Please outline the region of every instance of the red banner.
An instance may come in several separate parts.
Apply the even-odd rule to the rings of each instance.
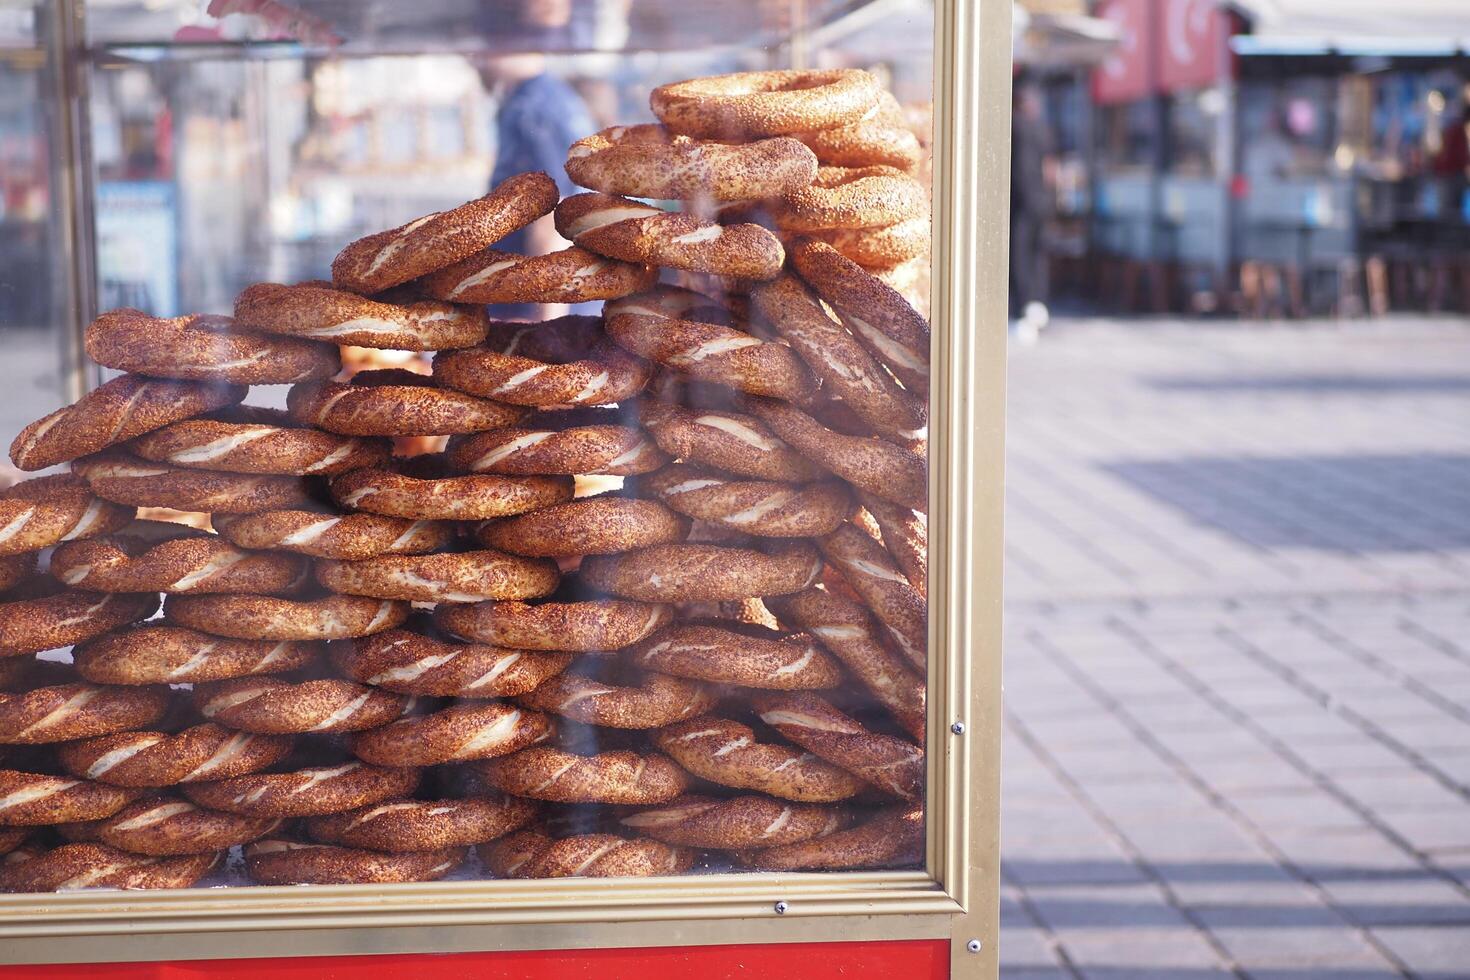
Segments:
[[[1220,6],[1218,0],[1157,0],[1161,7],[1160,13],[1158,87],[1164,92],[1211,87],[1221,78],[1221,58],[1225,50],[1224,42],[1228,28],[1228,15]]]
[[[1102,104],[1126,102],[1147,97],[1156,91],[1154,60],[1156,25],[1152,0],[1101,0],[1093,14],[1116,25],[1119,32],[1119,43],[1112,55],[1095,70],[1093,77],[1093,101]]]

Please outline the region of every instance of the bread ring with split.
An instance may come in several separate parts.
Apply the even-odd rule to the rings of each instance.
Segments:
[[[22,481],[0,491],[0,557],[36,551],[69,541],[92,538],[120,529],[132,519],[135,510],[100,499],[93,495],[86,481],[73,474],[59,474]]]
[[[150,378],[126,373],[87,393],[76,402],[27,425],[16,437],[10,448],[10,458],[21,470],[38,470],[89,455],[178,421],[238,403],[247,392],[244,386]]]
[[[51,560],[51,574],[66,585],[94,591],[131,593],[150,592],[185,593],[252,593],[271,594],[291,591],[305,580],[309,568],[305,559],[287,554],[243,551],[214,534],[176,523],[140,520],[100,538],[68,543],[56,548]]]
[[[615,556],[591,556],[581,564],[581,579],[596,588],[624,597],[650,602],[720,602],[800,591],[814,583],[821,574],[821,558],[809,542],[793,539],[771,544],[767,550],[692,543],[662,545]]]
[[[612,409],[591,408],[537,413],[521,425],[498,429],[452,441],[446,453],[451,466],[459,472],[521,475],[544,474],[627,476],[651,471],[669,463],[669,457],[658,448],[648,434],[632,426],[617,423],[621,415]]]
[[[636,832],[670,844],[701,849],[733,850],[790,844],[821,837],[841,829],[847,823],[844,808],[818,804],[798,804],[756,794],[723,799],[701,796],[685,796],[668,803],[624,817],[620,823]]]
[[[23,693],[0,693],[0,744],[42,744],[89,738],[148,725],[162,717],[168,705],[167,688],[101,686],[88,683],[70,683],[35,688]]]
[[[822,166],[855,167],[884,165],[911,172],[923,155],[919,140],[907,124],[900,106],[891,94],[885,91],[881,93],[875,105],[856,121],[845,125],[793,135],[811,149]]]
[[[316,429],[290,426],[286,413],[264,409],[252,410],[178,422],[140,437],[128,445],[130,450],[144,459],[180,467],[235,472],[292,475],[334,475],[352,469],[386,463],[393,449],[387,440],[338,435]]]
[[[553,557],[618,553],[682,540],[688,532],[689,522],[658,502],[613,495],[599,495],[552,506],[531,513],[485,523],[475,530],[476,539],[485,545],[518,555]],[[492,598],[523,598],[519,596],[497,596]]]
[[[881,545],[850,522],[816,542],[829,564],[836,569],[888,630],[900,649],[919,670],[925,670],[927,663],[927,604],[923,596],[907,580]]]
[[[461,863],[468,851],[461,847],[425,851],[393,853],[268,837],[244,847],[245,872],[253,881],[264,885],[309,884],[378,884],[431,881],[444,877]]]
[[[77,842],[96,842],[133,854],[163,857],[221,851],[256,840],[275,831],[282,822],[276,818],[246,816],[201,808],[189,802],[164,796],[154,796],[135,801],[114,815],[101,821],[62,825],[59,830],[63,837]]]
[[[591,803],[647,805],[669,801],[684,792],[689,782],[688,774],[664,755],[611,750],[588,756],[549,747],[535,746],[476,765],[475,770],[488,786],[516,796],[561,803]]]
[[[407,717],[378,728],[353,735],[350,740],[352,751],[362,760],[378,765],[428,766],[490,758],[513,752],[548,738],[553,730],[553,720],[546,715],[497,701],[459,703],[432,714]]]
[[[285,773],[256,773],[210,782],[186,784],[180,789],[188,799],[202,807],[252,816],[285,817],[313,816],[355,809],[412,792],[420,778],[420,770],[409,768],[389,768],[370,766],[357,760],[331,766],[307,768]]]
[[[618,261],[574,245],[548,254],[529,256],[487,248],[424,278],[419,285],[428,296],[457,303],[490,304],[517,303],[576,303],[612,299],[648,288],[657,279],[657,270],[650,266]]]
[[[876,228],[819,230],[806,232],[812,239],[829,245],[841,254],[865,268],[886,268],[900,265],[927,255],[931,248],[932,228],[930,218],[926,215]]]
[[[518,476],[478,475],[447,477],[420,477],[389,468],[375,467],[354,471],[333,479],[331,493],[340,506],[395,517],[435,520],[479,520],[522,513],[570,500],[574,490],[573,480],[565,476]]]
[[[757,692],[751,700],[762,721],[786,738],[817,756],[844,769],[893,796],[912,801],[922,798],[925,774],[925,760],[922,748],[900,738],[871,731],[818,696],[809,692]]]
[[[119,503],[140,507],[158,507],[191,512],[218,513],[245,513],[302,506],[310,502],[309,484],[302,478],[294,476],[245,474],[177,468],[164,464],[145,461],[118,449],[77,460],[73,464],[74,471],[83,477],[97,496]]]
[[[796,407],[775,399],[749,399],[750,409],[786,442],[815,462],[859,489],[918,511],[927,511],[927,466],[923,457],[913,451],[877,437],[846,435],[829,428]]]
[[[339,434],[361,436],[405,436],[473,433],[515,424],[524,416],[525,410],[436,385],[434,379],[399,368],[358,372],[349,384],[327,381],[294,386],[287,395],[288,412],[293,420]]]
[[[854,501],[845,485],[835,480],[799,485],[761,481],[734,480],[712,471],[682,464],[674,464],[639,480],[638,488],[651,493],[673,510],[690,517],[724,526],[739,532],[764,537],[806,537],[819,536],[835,530],[854,512]]]
[[[756,732],[749,727],[736,721],[712,717],[700,717],[662,728],[652,736],[656,745],[694,775],[724,786],[752,790],[799,802],[828,803],[850,798],[861,790],[861,782],[846,771],[805,752],[781,744],[756,742]]]
[[[343,674],[360,682],[404,694],[441,697],[478,698],[508,697],[528,692],[565,669],[572,662],[571,652],[519,650],[487,645],[451,643],[399,628],[353,641],[334,652],[334,661]]]
[[[306,825],[308,834],[319,842],[384,852],[421,852],[483,843],[524,827],[534,819],[540,808],[526,799],[499,796],[483,798],[419,800],[390,800],[357,810],[311,818]]]
[[[513,649],[583,652],[608,652],[634,644],[671,622],[673,612],[668,605],[611,599],[573,602],[495,602],[464,606],[441,606],[434,612],[436,623],[450,633],[470,640]]]
[[[608,194],[660,200],[697,200],[730,201],[765,200],[811,184],[817,172],[816,156],[798,140],[783,137],[733,144],[700,141],[671,133],[660,125],[614,126],[572,143],[565,166],[566,172],[577,184]]]
[[[91,738],[57,747],[57,759],[69,773],[108,784],[129,787],[157,787],[234,777],[267,768],[284,759],[292,748],[292,739],[282,736],[243,733],[207,722],[172,734],[153,731],[126,732]]]
[[[641,668],[691,679],[744,687],[783,690],[829,689],[838,686],[844,678],[838,662],[821,650],[809,635],[783,634],[761,628],[732,623],[710,624],[679,623],[663,630],[631,648],[626,654],[629,662]]]
[[[865,512],[871,517],[886,550],[920,596],[927,595],[927,563],[928,547],[927,520],[925,515],[866,493],[860,493],[859,498]]]
[[[289,384],[330,377],[342,369],[336,345],[236,330],[230,317],[203,314],[160,319],[133,309],[118,309],[101,314],[85,330],[86,353],[96,362],[110,368],[153,377],[253,385]]]
[[[321,679],[292,683],[273,677],[244,677],[195,686],[191,701],[202,717],[239,730],[263,734],[321,733],[353,732],[385,725],[403,716],[413,702],[404,697],[374,688],[335,678]]]
[[[167,622],[220,636],[254,640],[331,640],[365,636],[401,625],[411,611],[408,603],[357,596],[333,595],[315,599],[295,600],[263,596],[202,595],[170,597],[165,609]]]
[[[553,593],[560,579],[554,562],[536,560],[491,550],[412,556],[383,556],[351,562],[325,560],[317,562],[316,577],[323,586],[335,592],[423,602],[468,603],[491,600],[535,598]]]
[[[484,346],[436,355],[433,364],[434,379],[464,392],[517,405],[539,406],[600,405],[626,401],[643,390],[652,374],[648,362],[627,352],[606,335],[600,318],[568,316],[536,324],[492,323]]]
[[[622,729],[652,729],[661,727],[706,711],[715,704],[715,695],[703,685],[665,674],[643,672],[634,686],[618,685],[579,673],[563,673],[549,679],[533,691],[517,697],[516,702],[526,707],[559,715],[587,724]]]
[[[484,338],[487,321],[483,310],[428,299],[403,306],[381,302],[322,284],[306,283],[295,285],[259,283],[247,287],[237,296],[234,311],[235,323],[249,329],[307,339],[378,349],[425,351],[474,346]]]
[[[395,228],[359,239],[345,246],[332,262],[332,280],[343,288],[360,293],[376,293],[443,268],[503,238],[552,210],[560,196],[555,181],[542,171],[516,174],[496,185],[487,195],[445,212],[436,212]]]
[[[70,843],[43,852],[15,851],[0,861],[0,890],[11,892],[56,892],[92,888],[123,889],[189,888],[218,864],[221,854],[214,852],[167,857],[157,857],[134,854],[101,844],[89,843]]]
[[[496,877],[526,879],[576,877],[650,877],[683,873],[693,866],[694,851],[643,838],[631,839],[609,834],[586,834],[555,839],[538,829],[520,831],[476,848],[484,864]]]
[[[663,123],[676,132],[712,139],[735,140],[819,130],[856,123],[877,104],[883,87],[875,76],[860,69],[841,68],[821,70],[746,71],[691,79],[659,86],[650,93],[650,106]]]
[[[260,641],[224,638],[173,626],[147,624],[113,631],[73,648],[73,657],[78,674],[93,683],[131,685],[154,684],[191,684],[266,673],[282,673],[306,667],[319,657],[323,648],[318,644],[284,641]]]
[[[699,410],[661,402],[647,402],[641,407],[642,423],[662,450],[689,463],[698,464],[761,480],[785,482],[809,482],[821,478],[826,471],[812,463],[776,437],[758,418],[733,412]]]
[[[884,629],[860,603],[826,590],[812,588],[792,595],[769,598],[767,604],[785,626],[804,629],[823,644],[895,719],[904,730],[922,743],[925,738],[927,725],[925,684],[922,673],[916,671],[910,661],[898,651]]]
[[[125,594],[85,592],[76,589],[36,598],[0,602],[0,656],[12,656],[50,650],[84,642],[123,625],[146,619],[158,609],[159,598],[156,593]]]
[[[923,186],[904,172],[890,167],[872,166],[859,168],[821,167],[811,185],[786,194],[774,208],[774,220],[781,231],[802,233],[844,229],[861,229],[887,227],[905,221],[927,217],[929,204]]]
[[[814,870],[846,870],[901,867],[922,863],[924,847],[924,814],[922,804],[886,807],[858,826],[806,841],[769,848],[738,852],[735,857],[738,862],[755,870],[778,871]]]
[[[288,551],[320,558],[343,560],[357,560],[386,555],[410,555],[438,551],[448,547],[455,538],[453,526],[446,522],[401,518],[365,513],[340,513],[324,509],[271,511],[245,515],[217,515],[212,523],[221,536],[241,548],[257,550]]]
[[[778,237],[757,224],[719,224],[688,213],[672,212],[623,197],[593,192],[566,198],[556,207],[556,228],[563,237],[592,252],[627,262],[754,280],[770,279],[779,273],[786,255]]]
[[[40,826],[105,818],[119,811],[138,795],[137,791],[79,779],[0,768],[0,827],[21,826]]]
[[[766,395],[802,403],[810,399],[816,384],[802,360],[787,345],[767,342],[738,329],[692,317],[728,318],[714,301],[699,293],[664,285],[652,291],[609,302],[605,308],[608,335],[626,349],[689,376],[720,384],[749,394]]]

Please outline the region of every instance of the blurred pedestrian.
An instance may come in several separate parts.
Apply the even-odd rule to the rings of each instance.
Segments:
[[[1050,150],[1050,138],[1044,118],[1041,93],[1033,83],[1018,77],[1013,92],[1011,179],[1010,304],[1014,334],[1023,343],[1033,343],[1049,321],[1048,300],[1048,273],[1044,237],[1051,206],[1046,177],[1046,163]]]

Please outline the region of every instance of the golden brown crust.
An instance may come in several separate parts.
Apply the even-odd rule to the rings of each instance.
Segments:
[[[653,494],[674,510],[690,517],[720,525],[742,533],[766,537],[802,537],[819,536],[835,530],[854,512],[853,498],[843,483],[831,480],[803,485],[758,481],[732,480],[716,472],[682,464],[674,464],[639,481],[638,487]]]
[[[554,557],[617,553],[682,540],[688,531],[688,522],[660,503],[617,496],[596,496],[556,505],[527,514],[486,523],[475,530],[476,538],[483,544],[519,555]],[[496,596],[492,598],[524,598],[520,596]]]
[[[565,476],[502,476],[490,474],[421,479],[382,466],[353,471],[333,479],[330,490],[334,499],[341,507],[404,518],[438,520],[480,520],[522,513],[571,500],[574,488],[573,480]]]
[[[285,757],[293,745],[290,738],[236,732],[211,722],[172,733],[141,731],[118,733],[66,744],[57,748],[57,758],[65,769],[75,775],[111,785],[131,787],[157,787],[240,776],[273,765]]]
[[[239,474],[213,471],[184,469],[142,460],[119,449],[75,460],[72,469],[86,480],[94,493],[108,500],[139,507],[158,507],[191,512],[220,513],[244,513],[301,506],[311,501],[306,480],[295,476]]]
[[[780,440],[758,418],[733,412],[701,410],[660,402],[648,402],[642,406],[642,423],[664,452],[690,463],[701,464],[756,479],[786,482],[805,482],[819,479],[825,472]]]
[[[212,315],[193,315],[167,319],[157,318],[130,308],[105,312],[88,326],[84,340],[89,357],[107,367],[154,377],[253,385],[288,384],[330,377],[342,369],[336,345],[235,330],[232,318]]]
[[[353,752],[365,761],[379,765],[401,765],[428,766],[490,758],[519,750],[549,737],[554,724],[548,716],[498,701],[460,703],[432,714],[404,718],[380,728],[356,734],[350,739]]]
[[[654,743],[692,774],[721,785],[752,790],[799,802],[828,803],[850,798],[860,790],[861,783],[849,773],[812,755],[781,744],[757,742],[753,729],[736,721],[706,716],[665,727],[653,734]]]
[[[688,849],[670,846],[650,839],[630,839],[608,834],[591,834],[555,839],[538,830],[524,830],[478,848],[481,860],[492,873],[502,878],[619,877],[649,877],[682,873],[693,865],[694,853]]]
[[[918,670],[925,670],[927,663],[927,604],[923,596],[907,580],[881,545],[853,524],[848,523],[818,541],[818,545],[829,564],[836,569],[889,631],[899,648]]]
[[[796,592],[814,583],[821,572],[821,561],[814,547],[804,540],[783,540],[764,551],[707,544],[680,544],[662,545],[615,556],[592,556],[582,563],[580,573],[584,581],[598,589],[637,600],[653,602],[717,602]]]
[[[288,411],[295,421],[345,435],[413,436],[473,433],[514,424],[525,414],[523,409],[437,386],[433,379],[403,370],[360,371],[349,384],[329,381],[294,386],[288,394]]]
[[[923,829],[924,816],[921,804],[886,808],[856,827],[804,842],[765,849],[738,853],[737,860],[752,869],[774,871],[809,870],[843,870],[898,867],[920,864],[923,857],[924,836]]]
[[[0,826],[36,826],[106,818],[117,812],[138,795],[136,791],[70,778],[0,768]]]
[[[484,249],[423,279],[419,285],[427,295],[458,303],[574,303],[611,299],[647,288],[657,279],[657,270],[647,265],[618,261],[575,246],[542,255],[529,256],[489,249]]]
[[[65,585],[99,592],[236,593],[270,594],[289,591],[305,581],[308,570],[306,560],[286,554],[244,551],[216,536],[181,524],[140,520],[102,537],[63,544],[54,550],[49,572]]]
[[[307,666],[322,654],[320,644],[284,641],[257,641],[225,638],[178,627],[152,624],[116,630],[74,648],[73,655],[77,670],[85,679],[101,684],[174,684],[197,683],[265,673],[282,673]]]
[[[636,832],[670,844],[703,849],[729,850],[776,846],[796,843],[835,832],[846,824],[846,811],[840,807],[816,804],[799,804],[757,795],[746,795],[725,799],[697,796],[684,796],[666,804],[624,817],[620,823]]]
[[[560,578],[555,562],[522,557],[491,550],[412,556],[383,556],[351,562],[322,560],[317,563],[316,577],[324,587],[340,593],[425,602],[471,603],[480,601],[535,598],[547,595],[555,590]]]
[[[0,744],[41,744],[88,738],[148,725],[162,716],[168,705],[168,692],[166,688],[100,686],[87,683],[71,683],[36,688],[22,693],[0,693]]]
[[[353,811],[312,818],[307,822],[307,831],[313,839],[325,843],[389,852],[418,852],[483,843],[519,829],[532,821],[540,810],[534,802],[514,797],[498,796],[472,799],[390,800]]]
[[[817,173],[816,156],[797,140],[782,137],[735,144],[708,143],[673,134],[660,125],[614,126],[574,142],[569,149],[565,169],[576,183],[603,193],[650,199],[736,201],[769,199],[809,184]]]
[[[93,888],[126,889],[184,888],[194,884],[218,863],[220,855],[214,852],[170,857],[155,857],[133,854],[101,844],[73,843],[36,853],[14,851],[0,862],[0,890],[11,892],[51,892]]]
[[[263,596],[203,595],[170,597],[164,613],[170,624],[193,628],[217,635],[256,640],[334,640],[367,635],[400,626],[411,611],[408,603],[354,596],[334,595],[312,600],[292,600]]]
[[[692,136],[730,140],[805,132],[856,123],[876,105],[883,88],[875,76],[858,69],[841,68],[824,70],[787,70],[742,72],[698,78],[659,86],[650,94],[650,107],[669,129]]]
[[[283,550],[327,559],[356,560],[391,554],[420,554],[444,549],[454,541],[454,526],[446,522],[408,519],[365,513],[340,513],[324,510],[283,510],[244,515],[217,515],[212,523],[221,536],[242,548],[261,550]]]
[[[688,787],[688,775],[666,756],[625,751],[611,751],[590,755],[581,755],[550,747],[535,746],[479,764],[474,768],[487,785],[516,796],[561,803],[592,803],[646,805],[668,801],[676,797]]]
[[[121,528],[131,520],[134,510],[95,497],[86,482],[74,474],[59,474],[22,481],[0,491],[0,557],[36,551],[69,541],[92,538]]]
[[[845,167],[889,166],[910,172],[919,162],[922,152],[919,140],[906,123],[899,105],[891,94],[883,91],[876,104],[857,121],[846,125],[792,135],[813,150],[821,165]]]
[[[338,669],[355,680],[405,694],[465,698],[507,697],[528,692],[570,665],[572,654],[564,652],[519,650],[487,645],[449,643],[406,630],[390,630],[343,645],[333,656]]]
[[[148,378],[127,373],[96,388],[71,405],[62,408],[25,427],[10,446],[10,458],[21,470],[38,470],[89,455],[171,423],[240,402],[247,390],[241,386]]]
[[[355,468],[385,463],[391,455],[391,444],[385,439],[369,439],[338,435],[312,428],[288,427],[286,414],[256,409],[239,422],[234,419],[193,419],[173,424],[135,439],[128,448],[142,458],[181,467],[234,472],[292,475],[333,475]]]
[[[354,761],[333,766],[310,768],[284,773],[255,773],[212,782],[188,784],[181,791],[192,801],[202,807],[253,816],[286,817],[312,816],[346,811],[412,792],[421,777],[417,769],[375,767]]]
[[[715,695],[709,689],[697,683],[663,674],[644,672],[636,686],[623,686],[607,683],[581,674],[563,673],[551,678],[534,690],[517,698],[517,702],[527,707],[563,716],[585,724],[624,729],[647,729],[658,728],[706,711],[715,703]]]
[[[158,609],[159,598],[156,593],[126,594],[104,594],[70,590],[38,598],[0,602],[0,657],[40,652],[84,642],[117,627],[145,619]]]
[[[929,216],[925,215],[877,228],[813,230],[807,233],[811,238],[829,245],[844,256],[865,268],[883,268],[897,266],[928,254],[931,246],[932,226]]]
[[[436,623],[457,636],[503,647],[549,651],[598,652],[612,651],[636,643],[668,623],[673,615],[668,605],[620,600],[599,600],[579,602],[547,602],[532,604],[517,602],[496,602],[465,606],[440,606],[435,612]]]
[[[232,728],[254,733],[271,734],[354,732],[385,725],[401,717],[411,703],[404,697],[342,679],[328,678],[291,683],[272,677],[243,677],[197,686],[193,689],[192,703],[201,716]]]
[[[393,229],[362,238],[347,245],[332,262],[333,281],[342,287],[360,293],[375,293],[443,268],[501,239],[552,210],[559,196],[555,181],[541,171],[514,175],[498,184],[488,194],[449,211],[432,214]]]
[[[0,556],[0,597],[9,592],[28,580],[34,583],[45,582],[40,578],[32,578],[36,571],[37,552],[23,552],[18,554]],[[9,598],[20,598],[18,594]]]
[[[912,801],[922,798],[925,774],[924,752],[920,747],[897,737],[872,732],[819,696],[808,692],[758,692],[752,698],[752,704],[763,721],[788,739],[817,756],[848,771],[890,795]]]
[[[696,680],[746,687],[780,690],[826,689],[838,686],[844,677],[838,663],[820,649],[811,637],[803,634],[782,634],[749,626],[730,630],[718,625],[679,623],[665,629],[628,650],[628,660],[639,667]]]
[[[910,583],[921,596],[927,595],[927,520],[924,515],[865,493],[860,493],[859,497],[864,509],[876,525],[883,545]]]
[[[221,851],[258,839],[277,830],[281,821],[275,818],[251,817],[200,808],[189,802],[166,796],[152,796],[132,803],[116,814],[103,820],[60,826],[59,832],[69,840],[100,843],[129,853],[161,857]]]
[[[483,340],[486,322],[484,310],[427,300],[401,306],[372,300],[353,293],[314,284],[285,285],[274,283],[258,283],[244,289],[236,298],[234,313],[236,324],[260,331],[334,343],[380,349],[426,351],[471,346]]]
[[[298,884],[381,884],[437,880],[450,872],[461,863],[466,853],[465,848],[449,848],[429,851],[391,853],[271,838],[245,846],[244,855],[246,873],[257,883],[271,885]]]
[[[860,168],[821,167],[811,186],[787,193],[774,208],[775,223],[783,231],[800,233],[838,229],[860,229],[886,227],[905,221],[926,217],[928,213],[927,196],[922,185],[902,171],[890,167],[873,166]]]
[[[31,836],[31,831],[25,827],[10,828],[0,827],[0,856],[8,854],[15,850],[26,842]]]
[[[461,472],[519,475],[544,474],[561,475],[632,475],[652,471],[670,460],[643,431],[628,426],[608,424],[576,425],[553,429],[554,422],[538,417],[528,426],[504,428],[471,436],[450,445],[447,455],[452,467]]]

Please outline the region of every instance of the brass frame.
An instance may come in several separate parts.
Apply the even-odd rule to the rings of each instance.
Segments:
[[[367,953],[689,945],[837,940],[949,939],[953,977],[997,976],[1002,468],[1009,182],[1010,0],[935,0],[934,344],[931,495],[929,806],[926,871],[831,874],[746,874],[649,880],[471,881],[379,886],[258,887],[201,891],[0,896],[0,963],[91,962]]]

